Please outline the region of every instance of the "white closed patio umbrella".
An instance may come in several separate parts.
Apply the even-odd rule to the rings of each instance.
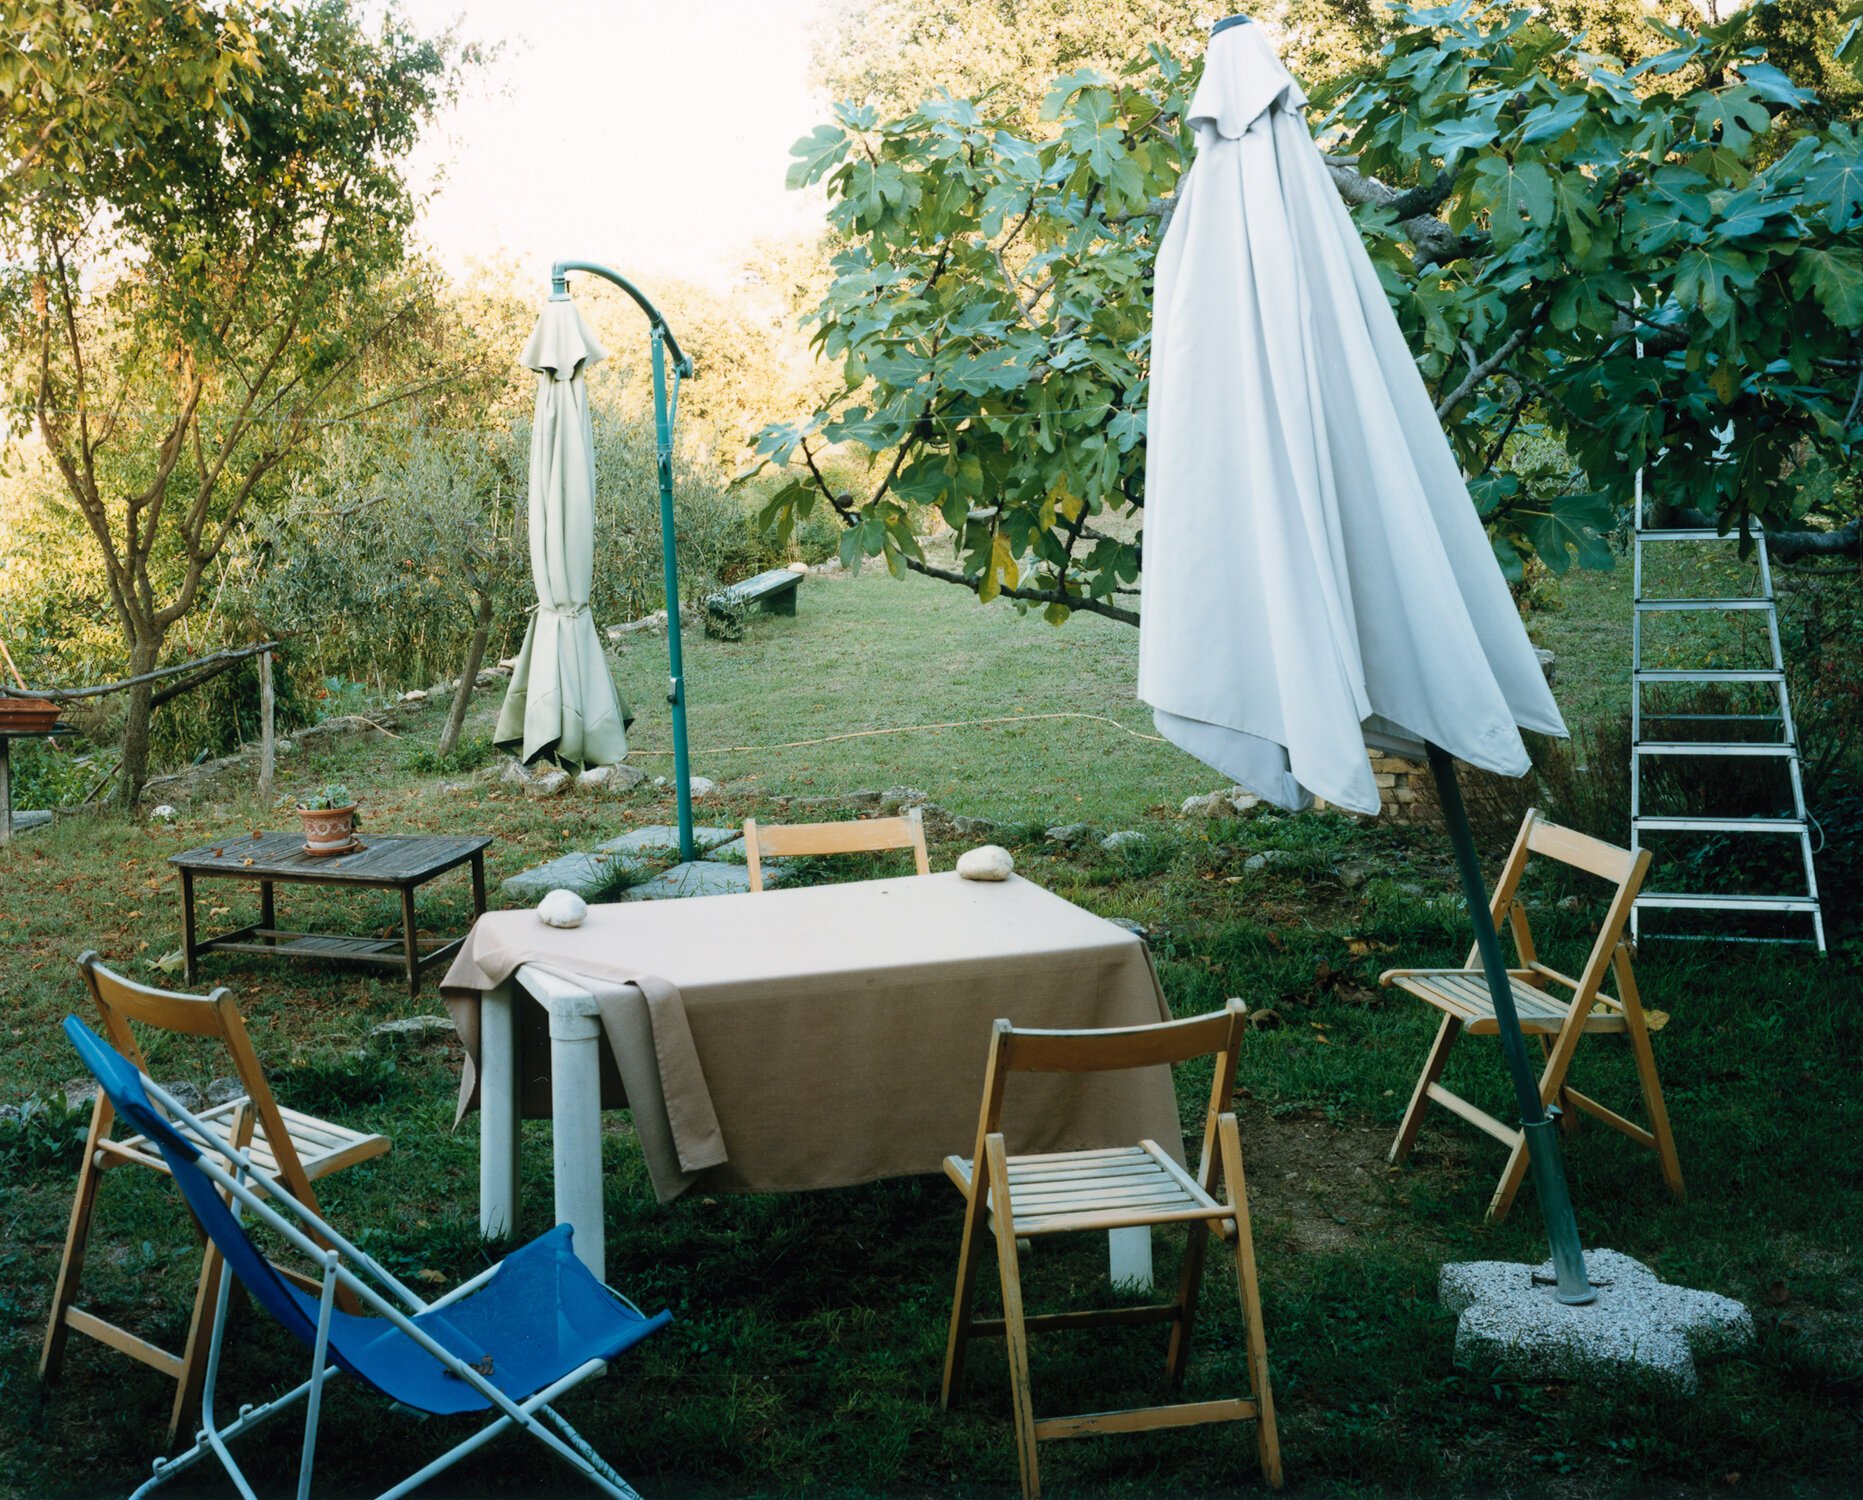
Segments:
[[[1526,1060],[1476,858],[1454,777],[1452,756],[1497,773],[1521,776],[1531,767],[1519,728],[1564,735],[1562,722],[1394,314],[1303,118],[1306,97],[1255,26],[1236,16],[1215,27],[1190,113],[1198,148],[1157,259],[1150,391],[1138,690],[1164,737],[1273,803],[1300,810],[1316,798],[1374,816],[1380,806],[1366,745],[1430,759],[1484,954],[1565,1295],[1588,1296],[1556,1145]]]
[[[520,359],[538,377],[531,446],[528,520],[532,572],[538,598],[496,726],[494,743],[517,752],[526,764],[547,755],[566,765],[587,766],[617,764],[626,756],[626,708],[616,692],[589,607],[593,571],[595,468],[585,371],[606,354],[570,300],[548,301]]]

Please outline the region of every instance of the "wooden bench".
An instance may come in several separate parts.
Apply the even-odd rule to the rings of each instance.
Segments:
[[[792,616],[796,613],[796,602],[802,573],[786,566],[763,572],[722,589],[707,598],[706,607],[709,613],[722,618],[733,618],[753,604],[759,604],[764,612]]]

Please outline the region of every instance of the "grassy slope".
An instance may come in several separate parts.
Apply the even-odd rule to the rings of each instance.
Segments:
[[[1058,634],[932,586],[866,579],[806,586],[798,620],[757,620],[745,643],[690,643],[695,769],[730,782],[717,821],[768,811],[767,795],[913,783],[960,813],[1146,828],[1151,844],[1117,856],[1017,843],[1023,872],[1097,911],[1146,919],[1173,1007],[1192,1014],[1238,992],[1281,1023],[1250,1038],[1241,1103],[1288,1470],[1297,1494],[1851,1493],[1856,1465],[1863,1187],[1857,1179],[1856,975],[1773,952],[1651,951],[1640,964],[1647,1001],[1676,1015],[1658,1044],[1692,1198],[1668,1204],[1649,1158],[1594,1126],[1571,1143],[1572,1176],[1587,1238],[1642,1256],[1672,1278],[1750,1299],[1762,1329],[1757,1353],[1708,1367],[1699,1401],[1517,1382],[1455,1367],[1433,1276],[1444,1257],[1536,1255],[1532,1199],[1503,1227],[1481,1223],[1499,1152],[1442,1115],[1427,1125],[1412,1168],[1387,1174],[1381,1153],[1428,1041],[1430,1017],[1370,983],[1386,963],[1456,962],[1467,939],[1438,838],[1309,815],[1193,827],[1149,813],[1215,781],[1175,753],[1081,721],[844,741],[796,752],[727,756],[708,750],[883,725],[1061,709],[1114,713],[1132,726],[1132,632],[1080,619]],[[649,1493],[1013,1491],[1000,1353],[976,1355],[966,1407],[947,1416],[934,1405],[958,1213],[937,1179],[786,1198],[691,1198],[656,1206],[623,1116],[610,1119],[606,1156],[612,1276],[646,1305],[672,1305],[681,1321],[568,1410]],[[226,958],[210,971],[237,993],[284,1100],[392,1133],[394,1154],[333,1181],[325,1202],[393,1266],[461,1275],[483,1262],[475,1231],[476,1125],[449,1133],[457,1061],[449,1048],[365,1041],[375,1021],[434,1008],[367,974]],[[54,1088],[74,1071],[52,1023],[80,1001],[70,956],[89,943],[124,961],[162,953],[177,941],[165,853],[248,824],[256,815],[235,788],[165,830],[71,821],[0,856],[0,1097]],[[161,1381],[90,1345],[76,1348],[65,1384],[43,1400],[32,1372],[70,1188],[70,1154],[41,1131],[0,1173],[0,1492],[75,1495],[124,1490],[146,1463],[166,1400]],[[434,712],[402,741],[348,746],[291,769],[302,780],[338,773],[365,792],[374,828],[491,830],[493,878],[671,810],[651,788],[615,801],[526,802],[483,780],[412,774],[407,760],[439,730]],[[97,1299],[172,1339],[186,1303],[192,1243],[161,1183],[121,1181],[106,1196],[93,1263]],[[1050,1447],[1043,1466],[1055,1493],[1227,1493],[1254,1488],[1250,1436],[1236,1429]],[[1034,1370],[1042,1410],[1153,1398],[1162,1341],[1137,1332],[1043,1343]],[[439,1451],[453,1425],[405,1423],[343,1390],[328,1409],[325,1431],[369,1438],[325,1447],[326,1478],[344,1494]],[[1189,1395],[1219,1395],[1240,1377],[1232,1287],[1213,1263]],[[1077,1305],[1103,1295],[1103,1248],[1042,1249],[1029,1268],[1037,1305]],[[538,1494],[558,1473],[510,1442],[463,1472],[471,1493]],[[247,1316],[228,1384],[240,1399],[298,1368],[298,1357]],[[622,658],[643,747],[666,743],[658,642],[639,641]],[[1506,1106],[1493,1048],[1466,1044],[1448,1080],[1498,1111]],[[1629,1106],[1635,1089],[1620,1049],[1593,1043],[1579,1065],[1589,1091]],[[1548,911],[1551,961],[1569,967],[1594,908],[1562,911],[1557,885],[1532,892]],[[296,896],[289,909],[386,927],[386,902]],[[296,1440],[284,1427],[257,1445],[258,1470],[276,1485],[290,1475]],[[1575,588],[1557,628],[1609,645],[1610,623],[1586,624]],[[171,1046],[153,1062],[162,1077],[223,1073]],[[1306,864],[1251,874],[1243,861],[1269,847],[1304,851]],[[441,886],[423,908],[440,927],[461,919],[464,893]],[[525,1182],[527,1225],[548,1222],[547,1168]],[[1348,892],[1329,873],[1337,857],[1365,861],[1374,878]],[[1182,1079],[1188,1121],[1199,1082]],[[542,1131],[527,1159],[548,1163]]]

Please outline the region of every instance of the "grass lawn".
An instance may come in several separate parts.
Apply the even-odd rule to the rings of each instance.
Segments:
[[[1197,1014],[1235,993],[1274,1017],[1247,1044],[1238,1094],[1290,1493],[1301,1495],[1850,1495],[1863,1457],[1863,1171],[1858,972],[1790,950],[1651,945],[1638,962],[1645,1002],[1674,1017],[1655,1043],[1691,1195],[1670,1203],[1649,1154],[1594,1124],[1567,1151],[1585,1240],[1639,1256],[1669,1279],[1747,1300],[1760,1329],[1753,1352],[1705,1365],[1697,1399],[1458,1368],[1434,1279],[1444,1259],[1538,1257],[1541,1242],[1530,1188],[1504,1226],[1482,1223],[1501,1151],[1440,1111],[1402,1173],[1382,1157],[1433,1030],[1431,1015],[1374,984],[1381,967],[1459,961],[1469,939],[1440,835],[1313,814],[1190,824],[1173,809],[1218,780],[1169,748],[1090,720],[1036,720],[1038,713],[1089,712],[1150,732],[1132,693],[1137,633],[1083,616],[1058,632],[934,585],[871,577],[806,583],[797,619],[756,619],[743,642],[688,642],[694,770],[723,784],[706,822],[770,815],[774,796],[914,785],[954,812],[1004,819],[1022,873],[1093,910],[1145,921],[1173,1010]],[[1014,1493],[1016,1469],[1001,1351],[974,1352],[966,1404],[947,1415],[935,1405],[960,1206],[941,1178],[787,1197],[689,1196],[656,1206],[626,1115],[609,1117],[604,1151],[611,1279],[647,1308],[672,1307],[676,1324],[564,1407],[646,1495]],[[435,1271],[449,1284],[487,1262],[476,1232],[477,1117],[451,1131],[459,1057],[450,1042],[370,1039],[378,1021],[439,1009],[372,973],[210,958],[209,980],[233,987],[281,1101],[393,1135],[394,1152],[328,1183],[325,1208],[397,1272]],[[140,975],[178,943],[177,899],[165,855],[263,820],[246,786],[203,786],[171,828],[71,818],[0,853],[0,1104],[55,1093],[79,1071],[55,1024],[82,1001],[73,957],[89,946]],[[127,1491],[157,1452],[168,1384],[89,1341],[75,1341],[62,1383],[42,1391],[35,1366],[84,1120],[53,1109],[0,1132],[0,1495],[87,1496]],[[491,880],[672,812],[664,791],[531,802],[480,769],[426,770],[442,713],[432,708],[385,739],[336,741],[284,760],[284,787],[337,775],[361,793],[375,830],[489,832]],[[197,1249],[166,1183],[123,1176],[105,1187],[88,1275],[90,1300],[170,1344],[185,1321]],[[1259,1490],[1246,1424],[1046,1447],[1042,1469],[1052,1495],[1235,1495]],[[338,1383],[327,1400],[319,1470],[327,1494],[370,1493],[464,1435],[458,1423],[400,1419]],[[1164,1335],[1135,1330],[1053,1337],[1034,1352],[1038,1412],[1155,1400]],[[1187,1397],[1227,1395],[1242,1379],[1233,1281],[1212,1258]],[[1041,1245],[1025,1277],[1035,1307],[1085,1306],[1104,1296],[1104,1241]],[[437,1488],[446,1495],[570,1493],[535,1445],[504,1441]],[[224,1389],[236,1404],[300,1376],[301,1355],[251,1313],[238,1317]],[[641,752],[666,747],[663,642],[634,636],[617,661]],[[1608,581],[1569,589],[1541,639],[1575,662],[1622,630]],[[1597,911],[1596,892],[1548,881],[1529,889],[1554,965],[1571,970]],[[1582,1048],[1575,1080],[1634,1115],[1635,1084],[1624,1049],[1603,1037]],[[1501,1114],[1508,1098],[1496,1047],[1476,1039],[1459,1048],[1448,1083]],[[318,894],[286,897],[289,913],[386,929],[396,918],[386,899]],[[1043,825],[1078,821],[1150,835],[1134,849],[1065,852],[1040,840]],[[285,1422],[245,1450],[274,1490],[295,1473],[296,1435]],[[532,1126],[525,1228],[549,1222],[547,1127]],[[1016,716],[1031,722],[735,751],[874,728]],[[172,1045],[151,1058],[157,1076],[205,1082],[231,1069]],[[464,920],[464,880],[432,886],[422,908],[438,929]],[[1622,689],[1566,675],[1567,700]],[[1175,1276],[1176,1240],[1159,1236],[1159,1279]],[[1179,1079],[1186,1124],[1200,1108],[1198,1079]],[[226,1494],[207,1472],[174,1494]],[[1248,857],[1276,848],[1295,857],[1251,872]]]

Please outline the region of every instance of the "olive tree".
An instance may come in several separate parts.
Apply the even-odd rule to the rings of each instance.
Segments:
[[[277,489],[326,425],[393,402],[427,386],[425,375],[388,392],[362,380],[370,361],[418,319],[432,289],[406,258],[414,201],[403,172],[406,155],[450,84],[454,53],[449,39],[421,37],[393,15],[371,27],[338,0],[269,7],[245,4],[74,6],[29,0],[26,11],[57,56],[35,90],[15,96],[6,130],[32,154],[11,170],[0,203],[0,248],[9,263],[0,286],[10,417],[35,429],[105,566],[107,591],[134,677],[156,666],[172,630],[198,605],[209,570],[249,511]],[[128,693],[119,792],[133,806],[146,777],[152,692],[146,685]],[[25,65],[9,55],[10,81],[41,59],[37,50]],[[101,39],[89,44],[73,29],[102,25]]]

